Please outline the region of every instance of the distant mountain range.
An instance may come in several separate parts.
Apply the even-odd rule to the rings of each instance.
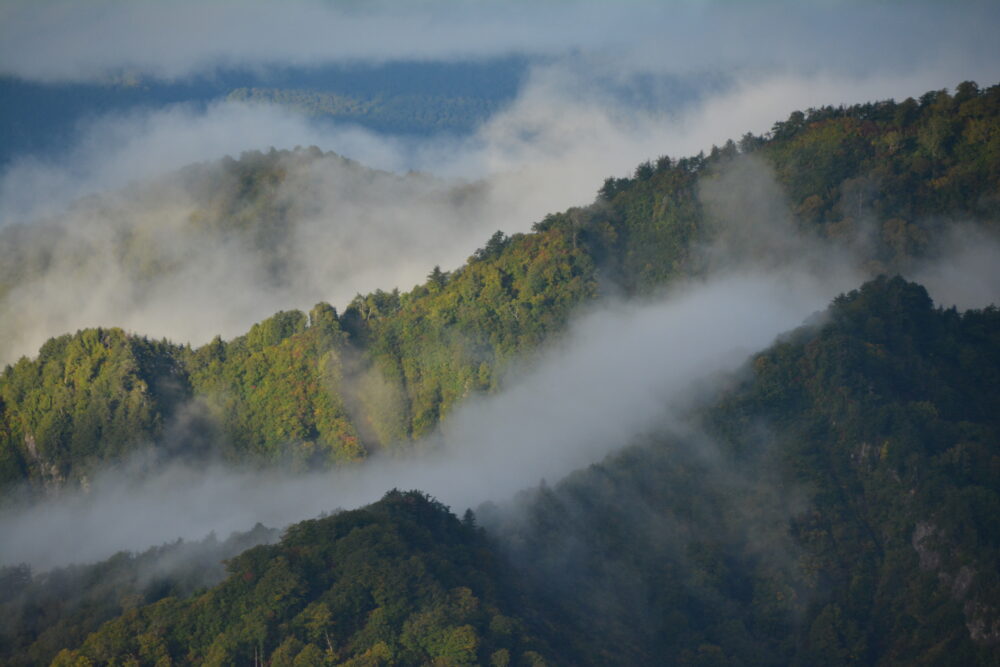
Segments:
[[[494,110],[515,97],[529,64],[524,58],[508,58],[469,63],[425,63],[403,62],[378,65],[334,66],[311,68],[274,68],[263,72],[232,70],[181,82],[162,81],[124,74],[100,83],[37,83],[8,76],[0,77],[0,97],[5,101],[0,111],[0,167],[20,156],[47,154],[71,143],[81,125],[104,114],[124,113],[182,103],[199,107],[224,99],[272,103],[306,113],[317,119],[350,122],[379,131],[390,131],[403,134],[427,134],[440,131],[467,132]]]

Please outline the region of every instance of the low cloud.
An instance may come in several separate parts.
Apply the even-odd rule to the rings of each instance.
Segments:
[[[507,498],[544,478],[552,483],[647,434],[668,430],[712,460],[711,446],[687,421],[691,409],[710,401],[719,386],[753,354],[787,331],[814,317],[838,294],[856,287],[865,276],[848,250],[820,261],[818,240],[791,229],[782,196],[765,167],[751,158],[741,158],[720,173],[699,194],[720,230],[720,244],[705,250],[712,270],[706,278],[678,284],[653,299],[629,302],[604,301],[577,315],[566,334],[539,352],[528,365],[513,368],[499,394],[473,397],[456,409],[431,438],[415,444],[411,455],[377,457],[361,465],[305,475],[244,470],[218,465],[187,465],[182,459],[150,466],[141,458],[95,475],[87,493],[69,492],[31,507],[0,513],[0,529],[7,538],[0,547],[0,563],[30,562],[37,569],[102,558],[120,549],[134,550],[177,537],[197,539],[213,531],[221,535],[259,523],[278,527],[325,512],[370,503],[392,487],[423,489],[457,510]],[[739,243],[749,228],[762,243]],[[943,267],[954,265],[956,255],[942,255],[937,261]],[[950,246],[960,259],[968,244]],[[726,484],[744,484],[737,476]]]
[[[503,499],[544,477],[552,481],[623,446],[634,436],[665,426],[684,429],[683,411],[710,391],[712,377],[736,369],[751,352],[767,345],[780,333],[799,324],[852,282],[761,273],[740,273],[682,287],[654,302],[608,305],[579,318],[566,338],[530,369],[516,373],[501,394],[471,400],[456,410],[433,440],[417,444],[415,457],[376,459],[356,467],[300,476],[170,464],[151,476],[139,475],[127,465],[94,477],[88,493],[73,493],[0,516],[5,539],[0,549],[0,563],[28,562],[39,569],[74,562],[100,559],[120,549],[138,549],[176,537],[199,538],[213,530],[220,534],[248,528],[258,521],[276,527],[339,508],[349,508],[376,500],[387,488],[420,488],[460,511],[488,500]]]
[[[22,158],[0,175],[0,227],[16,241],[2,246],[4,266],[33,257],[41,268],[36,276],[12,281],[0,301],[0,361],[34,351],[44,338],[83,326],[112,325],[198,344],[217,334],[234,336],[278,309],[305,308],[322,299],[341,307],[356,292],[411,286],[436,265],[455,268],[495,230],[525,231],[545,214],[590,202],[605,176],[625,176],[642,160],[690,155],[748,132],[763,133],[793,109],[915,95],[973,78],[989,83],[997,78],[996,7],[972,3],[955,7],[833,3],[815,13],[774,3],[724,12],[722,3],[637,4],[625,13],[594,2],[514,6],[480,2],[474,10],[430,3],[430,14],[377,2],[374,9],[307,2],[289,6],[210,4],[14,2],[0,10],[0,61],[8,73],[41,80],[90,80],[129,68],[170,79],[217,68],[412,58],[449,59],[530,53],[551,59],[534,68],[518,98],[468,137],[403,139],[343,126],[319,125],[272,107],[214,104],[205,110],[184,106],[101,118],[83,128],[76,143],[56,158]],[[136,476],[128,465],[96,476],[89,494],[69,495],[0,517],[0,562],[29,561],[38,568],[103,557],[119,549],[246,528],[258,521],[277,526],[330,510],[370,502],[392,487],[424,489],[457,509],[506,496],[542,478],[554,480],[659,427],[684,428],[684,408],[712,389],[711,381],[860,281],[850,260],[809,266],[810,241],[793,239],[803,264],[777,262],[766,243],[749,259],[724,246],[713,275],[645,303],[605,304],[577,320],[568,335],[532,368],[515,373],[502,393],[462,405],[419,459],[386,459],[332,473],[296,476],[174,464],[151,476]],[[197,191],[171,172],[193,162],[296,144],[332,150],[388,173],[363,176],[333,158],[293,164],[277,198],[295,205],[279,280],[257,248],[231,236],[192,233],[191,216],[201,204]],[[693,104],[671,104],[669,87],[655,92],[651,104],[631,105],[597,79],[640,86],[643,74],[711,73],[733,67],[723,82],[708,86]],[[141,239],[163,270],[155,281],[136,280],[136,266],[112,251],[123,238]],[[788,216],[772,202],[768,176],[749,168],[761,205],[749,208],[769,230]],[[730,225],[740,204],[726,200],[727,187],[701,196]],[[938,274],[941,293],[970,283]],[[870,42],[847,36],[861,25]],[[975,260],[988,268],[993,254]],[[430,175],[404,176],[412,168]]]
[[[625,105],[608,85],[595,85],[580,65],[561,62],[533,69],[520,95],[470,136],[417,139],[379,135],[356,127],[314,123],[276,107],[220,103],[202,110],[186,105],[100,118],[82,130],[78,142],[56,157],[19,159],[0,175],[0,231],[8,237],[1,250],[8,273],[26,261],[41,269],[5,276],[0,297],[1,363],[34,353],[46,338],[89,326],[121,326],[140,333],[198,345],[218,334],[231,338],[279,309],[308,308],[322,299],[342,308],[355,294],[422,283],[431,267],[456,268],[495,231],[523,232],[548,213],[591,202],[605,176],[629,174],[637,163],[663,155],[687,156],[748,132],[762,133],[794,108],[844,103],[886,95],[913,95],[940,84],[931,73],[893,80],[779,76],[754,79],[725,86],[692,104]],[[190,221],[206,199],[173,173],[188,164],[252,150],[298,146],[316,145],[392,173],[364,178],[332,158],[294,167],[275,199],[290,205],[292,222],[283,239],[284,274],[276,281],[266,255],[229,234],[197,234]],[[154,249],[146,264],[122,254],[122,238]],[[401,176],[418,169],[429,177]]]
[[[1000,304],[1000,234],[995,230],[991,231],[980,226],[968,225],[957,225],[952,228],[939,243],[938,255],[916,267],[907,277],[925,286],[936,304],[943,307],[955,307],[962,310]]]
[[[181,460],[151,466],[144,456],[95,476],[87,493],[73,492],[0,516],[0,527],[9,538],[0,549],[0,562],[26,561],[39,568],[104,557],[117,550],[142,548],[167,538],[198,538],[213,530],[222,535],[260,522],[276,527],[338,508],[350,508],[375,500],[389,488],[420,488],[458,509],[505,498],[543,478],[554,481],[622,447],[641,435],[666,428],[683,434],[688,428],[685,414],[711,396],[719,380],[740,367],[747,357],[826,306],[837,293],[855,287],[860,277],[848,263],[816,264],[810,261],[814,240],[787,230],[785,220],[774,215],[781,195],[767,188],[748,188],[747,215],[733,220],[720,193],[708,189],[701,196],[722,225],[752,225],[768,239],[786,231],[792,259],[778,265],[754,248],[725,246],[730,261],[703,280],[681,283],[653,299],[629,302],[604,301],[577,315],[566,334],[539,352],[528,365],[512,368],[499,394],[471,398],[456,409],[433,436],[415,444],[410,455],[376,458],[358,466],[307,475],[241,470],[223,466],[189,466]],[[756,173],[763,166],[748,160],[721,174],[725,191],[740,191],[740,183],[770,178]],[[184,427],[173,432],[184,439]]]

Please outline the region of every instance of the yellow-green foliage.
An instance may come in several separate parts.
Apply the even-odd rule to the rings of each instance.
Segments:
[[[340,329],[335,311],[325,303],[313,309],[310,318],[298,311],[280,313],[252,328],[248,334],[229,343],[216,341],[190,354],[191,382],[195,394],[209,402],[223,428],[224,436],[231,445],[230,453],[234,458],[291,463],[297,467],[311,467],[361,459],[365,453],[338,392],[345,338]]]
[[[78,482],[98,461],[123,457],[139,444],[152,444],[160,434],[163,424],[162,414],[171,410],[185,397],[184,372],[176,360],[177,347],[126,334],[121,329],[90,329],[50,340],[42,348],[36,360],[22,359],[5,370],[0,385],[0,400],[3,440],[0,446],[0,484],[17,480],[24,474],[56,485],[71,479]]]
[[[755,356],[735,381],[693,416],[702,426],[698,438],[654,433],[550,487],[544,485],[519,495],[517,512],[482,509],[485,537],[471,512],[461,521],[421,494],[392,492],[373,506],[291,526],[279,545],[254,547],[229,560],[226,581],[186,599],[159,596],[154,604],[124,603],[120,612],[108,613],[108,596],[97,596],[106,623],[100,629],[77,613],[47,639],[45,656],[67,647],[55,664],[246,664],[559,664],[632,665],[995,664],[996,555],[1000,549],[1000,311],[935,310],[924,288],[897,278],[880,278],[836,299],[825,315]],[[0,577],[0,591],[21,592],[34,585],[24,569]],[[293,338],[304,335],[298,316],[285,314]],[[50,625],[45,617],[27,621],[36,634]],[[96,580],[122,566],[84,571]],[[52,601],[32,607],[50,613]]]
[[[549,335],[560,330],[573,308],[596,294],[595,264],[582,244],[576,243],[570,231],[554,229],[529,235],[517,235],[509,239],[499,233],[463,267],[449,276],[436,269],[425,284],[404,295],[386,294],[357,298],[344,313],[345,325],[365,349],[369,358],[394,396],[404,396],[409,435],[418,436],[428,432],[457,403],[474,391],[487,391],[495,387],[497,371],[516,354],[536,347]],[[385,428],[398,434],[398,425]]]

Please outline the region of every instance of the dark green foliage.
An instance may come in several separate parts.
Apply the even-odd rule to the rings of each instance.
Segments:
[[[27,565],[0,568],[0,665],[28,665],[47,664],[64,648],[77,646],[102,624],[138,606],[150,604],[167,597],[186,596],[221,581],[225,574],[222,561],[237,555],[251,546],[276,540],[279,532],[259,525],[250,532],[233,535],[223,542],[212,536],[200,542],[186,543],[179,541],[150,549],[140,554],[120,553],[103,562],[92,565],[76,565],[33,575]]]
[[[606,185],[586,227],[589,240],[593,239],[601,247],[602,263],[610,278],[631,292],[642,292],[693,271],[692,258],[695,243],[704,239],[703,213],[697,187],[702,160],[698,159],[695,169],[687,159],[674,163],[660,161],[657,168],[627,183],[620,182],[611,189],[617,194],[608,199]]]
[[[995,226],[1000,207],[1000,88],[964,83],[953,95],[936,91],[916,100],[798,111],[764,137],[746,136],[704,156],[639,164],[632,177],[607,180],[595,204],[544,217],[529,235],[495,233],[465,266],[446,272],[435,266],[426,283],[406,293],[380,290],[355,298],[340,315],[325,305],[321,319],[298,312],[279,313],[230,343],[218,340],[190,353],[164,344],[143,343],[121,334],[106,364],[91,339],[109,335],[98,329],[50,341],[35,361],[21,360],[0,380],[0,489],[23,479],[53,487],[83,479],[94,463],[125,459],[141,444],[155,443],[174,419],[179,400],[193,398],[210,434],[210,454],[249,463],[311,468],[359,460],[375,449],[391,447],[428,433],[460,401],[471,394],[496,389],[510,360],[528,354],[562,330],[571,312],[606,289],[623,288],[627,294],[650,292],[677,278],[705,271],[703,248],[719,232],[702,205],[702,185],[748,152],[773,166],[800,228],[833,244],[851,244],[864,237],[862,260],[875,270],[901,266],[935,252],[935,239],[951,220],[978,220]],[[289,201],[276,195],[290,168],[316,160],[344,160],[315,149],[245,153],[240,159],[192,167],[178,177],[195,187],[204,206],[190,219],[191,233],[233,233],[266,256],[273,281],[280,283],[290,258],[281,253],[290,228]],[[138,282],[155,281],[158,269],[155,250],[134,237],[121,250],[136,259]],[[65,368],[79,363],[82,354],[95,369],[93,379]]]
[[[1000,312],[994,308],[964,313],[935,309],[922,286],[881,277],[836,300],[826,314],[750,360],[742,376],[699,414],[706,436],[653,435],[557,484],[521,494],[515,513],[485,506],[479,513],[493,540],[488,542],[470,511],[461,521],[422,494],[392,492],[374,506],[292,526],[279,545],[252,548],[228,563],[228,580],[198,597],[169,599],[127,611],[57,659],[58,665],[85,657],[100,665],[122,660],[226,663],[270,660],[272,664],[515,664],[538,658],[575,664],[785,665],[910,664],[992,665],[1000,636],[1000,584],[996,577],[1000,538],[1000,409]],[[24,586],[23,572],[10,570],[8,587]]]
[[[522,496],[514,521],[499,512],[481,511],[482,520],[499,538],[549,609],[563,641],[596,664],[908,664],[993,665],[1000,640],[998,561],[1000,554],[1000,409],[1000,313],[994,308],[962,314],[934,309],[922,286],[882,277],[837,300],[820,323],[803,329],[753,359],[742,381],[725,391],[716,405],[702,413],[711,440],[658,436],[575,474],[552,489],[544,487]]]
[[[1000,641],[1000,453],[1000,313],[994,308],[963,313],[935,310],[925,290],[898,278],[879,278],[836,300],[826,315],[755,357],[718,403],[700,415],[713,444],[657,435],[597,465],[520,498],[523,523],[484,513],[529,588],[519,586],[469,514],[461,521],[421,494],[392,492],[374,506],[292,526],[278,545],[253,547],[230,560],[224,583],[190,567],[150,580],[141,573],[182,549],[178,546],[34,576],[24,566],[0,570],[0,659],[16,664],[40,663],[66,647],[55,663],[316,664],[533,664],[544,658],[578,664],[993,664]],[[637,295],[705,269],[700,247],[718,233],[703,206],[704,185],[747,153],[771,166],[801,230],[832,243],[851,243],[868,234],[862,259],[875,269],[901,266],[934,252],[936,235],[958,219],[995,227],[1000,211],[1000,88],[966,84],[911,100],[796,112],[762,138],[749,135],[698,157],[642,163],[629,178],[608,178],[593,205],[546,216],[530,234],[494,234],[461,268],[432,271],[423,286],[359,295],[339,314],[330,305],[278,313],[232,341],[217,340],[193,350],[105,328],[53,338],[38,353],[7,368],[0,379],[0,491],[26,479],[37,489],[83,486],[99,465],[125,460],[141,449],[305,469],[348,463],[429,433],[464,397],[497,389],[507,364],[557,337],[574,310],[613,285]],[[312,150],[250,154],[182,174],[204,188],[204,208],[190,220],[192,233],[223,232],[268,252],[270,279],[282,281],[289,202],[276,196],[290,163],[330,157]],[[122,242],[142,281],[157,279],[157,256],[138,237]],[[0,289],[8,289],[22,269],[48,261],[39,255],[0,276]],[[208,559],[232,555],[246,542],[204,546]],[[208,431],[205,451],[176,446],[193,440],[193,428]]]
[[[928,93],[920,106],[911,99],[896,104],[893,100],[838,108],[828,107],[793,113],[764,137],[743,136],[737,150],[759,157],[772,167],[801,228],[836,242],[853,243],[865,239],[864,257],[876,272],[906,268],[911,260],[935,252],[934,237],[951,221],[978,220],[996,229],[1000,205],[1000,85],[980,90],[973,82],[961,83],[954,97],[944,91]],[[699,266],[691,244],[710,239],[698,197],[698,181],[732,161],[738,147],[729,144],[704,156],[640,165],[633,178],[608,178],[598,193],[599,218],[614,230],[605,236],[615,242],[608,268],[615,268],[614,279],[631,291],[646,291],[681,273],[698,272]]]
[[[741,457],[752,457],[753,441],[744,435],[762,421],[776,428],[768,457],[792,484],[809,491],[810,510],[794,519],[790,530],[804,551],[803,564],[814,576],[815,595],[808,612],[816,645],[807,642],[799,655],[806,664],[839,655],[860,662],[990,664],[998,620],[996,568],[999,545],[993,516],[1000,511],[1000,459],[995,446],[1000,438],[1000,313],[994,308],[964,313],[934,310],[924,288],[898,279],[880,278],[837,300],[824,325],[802,331],[752,361],[753,381],[729,396],[711,416]]]
[[[538,593],[560,635],[560,643],[587,657],[588,664],[700,664],[713,655],[719,664],[786,665],[795,647],[794,638],[806,591],[797,571],[795,544],[781,529],[789,514],[765,476],[753,481],[691,450],[700,445],[664,438],[638,445],[575,474],[551,489],[544,487],[521,495],[511,521],[482,510],[483,520]]]
[[[413,664],[478,665],[507,657],[516,661],[552,652],[535,638],[525,618],[515,615],[517,602],[513,583],[493,555],[481,531],[457,519],[445,507],[419,493],[393,491],[371,506],[291,526],[279,544],[254,547],[227,563],[228,579],[204,593],[186,600],[166,598],[154,604],[133,609],[89,636],[78,650],[61,652],[53,664],[74,664],[83,656],[98,664],[116,664],[129,658],[139,664],[232,664]]]

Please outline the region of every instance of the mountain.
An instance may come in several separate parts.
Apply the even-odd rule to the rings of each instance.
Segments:
[[[557,657],[533,632],[533,619],[521,617],[516,583],[494,555],[484,535],[469,521],[461,522],[444,507],[420,493],[392,491],[372,506],[298,524],[288,529],[278,544],[254,547],[227,562],[228,577],[221,584],[187,600],[168,598],[125,614],[88,637],[79,651],[62,651],[52,664],[77,664],[84,659],[108,664],[129,658],[144,664],[228,664],[241,663],[295,665],[335,663],[349,665],[391,664],[545,664]]]
[[[651,437],[557,484],[523,493],[514,512],[494,507],[481,510],[481,519],[540,595],[556,608],[568,642],[595,664],[877,664],[994,665],[1000,634],[996,564],[1000,549],[1000,454],[995,446],[1000,429],[1000,310],[965,311],[935,309],[923,287],[898,279],[879,278],[836,300],[818,323],[806,326],[750,359],[742,375],[699,415],[698,437],[667,433]]]
[[[226,580],[192,597],[168,598],[124,612],[52,664],[112,664],[121,661],[223,664],[255,660],[271,664],[669,664],[694,665],[993,664],[1000,635],[996,566],[1000,545],[1000,458],[994,448],[1000,431],[1000,310],[965,311],[935,309],[922,286],[882,277],[836,300],[824,316],[756,355],[712,404],[698,411],[699,434],[655,433],[553,486],[523,492],[511,506],[484,506],[463,520],[419,493],[392,492],[375,505],[293,525],[277,545],[256,547],[229,561]]]
[[[309,90],[253,87],[235,89],[226,96],[227,101],[280,106],[312,118],[357,124],[379,132],[426,134],[437,132],[468,133],[501,108],[503,100],[473,97],[452,97],[422,94],[361,96]]]
[[[102,562],[86,565],[75,565],[40,573],[25,564],[0,568],[0,664],[10,665],[48,664],[63,647],[79,645],[105,622],[131,609],[169,597],[186,597],[217,583],[226,576],[223,561],[235,557],[250,547],[277,541],[281,533],[258,524],[250,532],[234,534],[222,541],[213,535],[199,542],[176,541],[135,554],[122,552]]]
[[[0,232],[0,357],[6,364],[37,348],[54,333],[90,326],[146,326],[158,320],[174,338],[207,342],[217,333],[232,337],[288,303],[316,303],[321,295],[336,294],[346,302],[356,293],[350,286],[372,284],[372,275],[394,274],[378,267],[378,261],[406,267],[413,262],[403,251],[425,248],[430,242],[422,235],[424,224],[443,233],[430,256],[463,258],[481,236],[492,232],[487,206],[488,194],[481,183],[447,182],[419,173],[400,175],[367,168],[349,159],[311,147],[291,150],[248,151],[238,157],[192,165],[151,182],[135,183],[118,192],[79,199],[61,213],[4,224]],[[484,218],[484,227],[464,222]]]
[[[211,75],[181,80],[163,80],[126,71],[102,81],[78,83],[46,83],[31,81],[8,75],[0,76],[0,96],[7,102],[0,111],[0,165],[10,164],[29,154],[52,155],[76,138],[82,127],[103,113],[126,116],[172,105],[183,105],[200,108],[227,100],[265,102],[327,120],[349,121],[372,130],[424,135],[439,131],[468,132],[482,119],[485,112],[512,100],[529,65],[523,57],[506,57],[466,63],[404,62],[316,67],[273,67],[254,70],[223,68]],[[330,102],[350,100],[355,104],[347,107]],[[406,116],[399,113],[403,108],[411,113]]]
[[[982,89],[966,81],[951,95],[942,90],[913,99],[795,112],[764,137],[747,136],[700,156],[641,164],[631,178],[606,180],[594,204],[545,217],[530,234],[496,234],[462,266],[452,271],[435,270],[409,293],[379,291],[355,298],[341,313],[322,303],[310,314],[284,311],[229,342],[219,339],[193,350],[112,329],[88,330],[48,342],[39,357],[9,366],[0,382],[0,488],[26,480],[35,488],[84,484],[95,467],[126,458],[142,446],[171,452],[171,435],[184,424],[203,455],[304,468],[357,460],[428,433],[458,403],[471,394],[496,390],[507,364],[560,333],[572,312],[608,291],[647,295],[676,279],[708,272],[719,262],[783,262],[793,237],[804,236],[828,255],[844,251],[872,275],[910,270],[918,262],[941,252],[949,235],[966,223],[994,232],[1000,215],[1000,85]],[[248,264],[265,286],[296,281],[297,200],[282,185],[314,165],[335,163],[338,181],[404,193],[423,177],[370,172],[342,158],[312,150],[250,154],[192,168],[177,176],[201,207],[173,235],[186,240],[181,246],[164,238],[159,227],[133,227],[127,209],[94,256],[127,268],[126,285],[138,306],[146,293],[190,272],[204,272],[208,264],[181,250],[234,242],[251,250],[231,267],[242,274]],[[7,251],[2,288],[8,295],[46,273],[54,258],[50,239],[74,237],[40,227],[4,229]],[[103,261],[73,264],[76,284],[108,276]],[[475,200],[475,189],[436,195],[458,201]],[[721,259],[704,248],[726,249]],[[12,310],[10,326],[21,324]]]

